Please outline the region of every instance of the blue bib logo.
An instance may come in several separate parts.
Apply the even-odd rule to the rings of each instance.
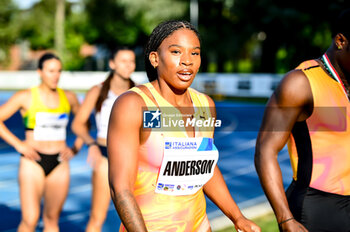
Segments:
[[[172,147],[172,146],[171,142],[165,142],[165,149],[171,149]]]
[[[161,128],[161,113],[158,108],[156,111],[144,111],[143,114],[143,128]]]

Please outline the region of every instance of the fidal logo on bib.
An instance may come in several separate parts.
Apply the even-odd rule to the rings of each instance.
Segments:
[[[197,143],[195,142],[189,142],[185,141],[181,142],[176,142],[178,141],[172,142],[168,141],[166,142],[165,143],[165,149],[171,149],[175,150],[184,149],[192,149],[196,150],[198,147]]]

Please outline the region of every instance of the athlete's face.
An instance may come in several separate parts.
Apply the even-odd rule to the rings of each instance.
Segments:
[[[42,83],[48,87],[50,89],[56,89],[59,81],[62,69],[62,66],[60,61],[56,59],[50,59],[45,61],[44,61],[42,69],[38,69],[38,72],[42,80]]]
[[[109,61],[110,68],[113,70],[120,76],[124,79],[130,78],[130,76],[135,70],[136,65],[135,62],[135,54],[133,51],[129,50],[121,50],[119,51],[118,51],[114,58],[114,59]]]
[[[159,79],[163,79],[165,81],[172,87],[179,90],[183,90],[188,88],[191,84],[193,82],[194,78],[198,71],[201,63],[200,50],[200,43],[199,39],[195,33],[191,30],[182,28],[174,32],[165,39],[163,41],[156,52],[151,52],[150,57],[151,63],[157,67],[157,70]]]

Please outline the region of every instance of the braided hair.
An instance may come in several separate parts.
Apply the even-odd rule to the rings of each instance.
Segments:
[[[172,20],[169,21],[166,21],[161,23],[156,27],[155,27],[150,36],[146,45],[145,50],[145,68],[147,75],[148,78],[150,82],[155,80],[158,78],[157,69],[153,67],[151,63],[150,64],[149,56],[151,52],[157,51],[157,50],[163,41],[165,39],[175,31],[184,28],[191,30],[196,34],[200,42],[200,37],[199,33],[193,25],[186,21]]]

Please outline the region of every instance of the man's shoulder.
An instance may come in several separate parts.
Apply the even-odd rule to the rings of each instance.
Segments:
[[[318,67],[319,65],[319,63],[314,59],[312,60],[308,60],[303,62],[298,65],[295,69],[300,70],[306,70],[314,67]]]
[[[275,97],[280,101],[291,105],[295,105],[304,104],[308,102],[312,101],[312,96],[311,87],[308,78],[303,71],[299,69],[295,69],[287,73],[284,77],[275,91]]]

